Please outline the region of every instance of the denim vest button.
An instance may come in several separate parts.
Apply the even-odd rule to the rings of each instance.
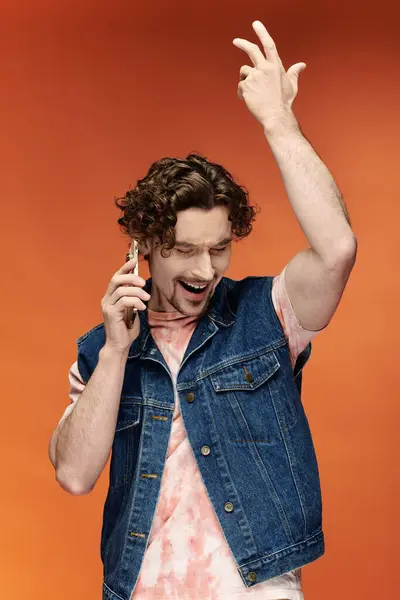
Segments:
[[[191,403],[193,402],[195,397],[193,392],[189,392],[186,397],[187,402]]]
[[[232,502],[226,502],[224,505],[224,510],[227,512],[232,512],[234,508],[234,506]]]
[[[250,372],[247,372],[245,376],[245,378],[248,383],[252,383],[254,380],[253,376],[252,375]]]
[[[201,451],[202,455],[206,456],[210,454],[211,452],[211,450],[209,446],[205,445],[201,447]]]
[[[254,582],[257,580],[257,576],[256,572],[250,571],[247,577],[249,581]]]

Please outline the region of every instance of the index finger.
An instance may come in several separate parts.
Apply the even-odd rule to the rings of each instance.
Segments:
[[[131,272],[133,270],[135,275],[137,270],[138,264],[138,259],[137,257],[133,257],[133,258],[124,263],[121,267],[115,274],[116,275],[123,274],[127,274]],[[142,277],[143,285],[145,284],[145,281]]]
[[[270,61],[283,66],[274,41],[272,37],[268,32],[264,25],[259,21],[255,21],[252,25],[254,30],[258,37],[262,45],[265,52],[266,56]]]
[[[136,258],[133,258],[122,265],[120,269],[116,271],[109,282],[105,295],[103,299],[108,299],[111,295],[119,286],[132,285],[132,283],[125,283],[126,278],[120,278],[119,275],[125,275],[132,274],[131,272],[135,267]],[[137,275],[133,286],[145,287],[146,282],[143,278]]]

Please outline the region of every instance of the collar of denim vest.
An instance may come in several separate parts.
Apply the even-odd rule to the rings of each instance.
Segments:
[[[227,287],[223,278],[216,287],[211,300],[210,306],[206,314],[203,318],[207,317],[220,326],[227,327],[233,324],[235,320],[235,315],[230,308],[227,297]],[[128,357],[136,357],[141,354],[146,348],[150,334],[150,330],[146,311],[139,311],[138,316],[140,319],[140,333],[138,337],[132,344],[129,351]],[[146,282],[144,288],[146,292],[151,293],[151,284],[152,280],[150,277]]]

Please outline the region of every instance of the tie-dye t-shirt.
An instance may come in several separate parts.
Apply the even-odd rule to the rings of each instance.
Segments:
[[[175,390],[175,406],[166,462],[161,484],[160,495],[139,577],[131,600],[243,600],[249,598],[261,600],[303,600],[300,568],[246,589],[238,572],[237,567],[209,499],[190,445],[180,411],[178,396]],[[186,317],[177,312],[165,313],[148,310],[148,319],[152,334],[170,369],[175,381],[185,351],[197,322],[194,317]],[[284,277],[285,269],[273,280],[272,298],[275,309],[289,343],[291,359],[293,367],[298,355],[315,336],[317,332],[306,330],[299,325],[287,294]],[[84,388],[84,384],[75,361],[69,373],[71,403],[64,412],[63,419],[70,413]]]

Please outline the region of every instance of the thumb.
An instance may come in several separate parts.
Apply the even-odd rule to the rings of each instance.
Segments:
[[[297,63],[293,65],[288,69],[287,74],[296,92],[297,92],[298,86],[298,79],[301,72],[304,71],[307,65],[304,63]]]

